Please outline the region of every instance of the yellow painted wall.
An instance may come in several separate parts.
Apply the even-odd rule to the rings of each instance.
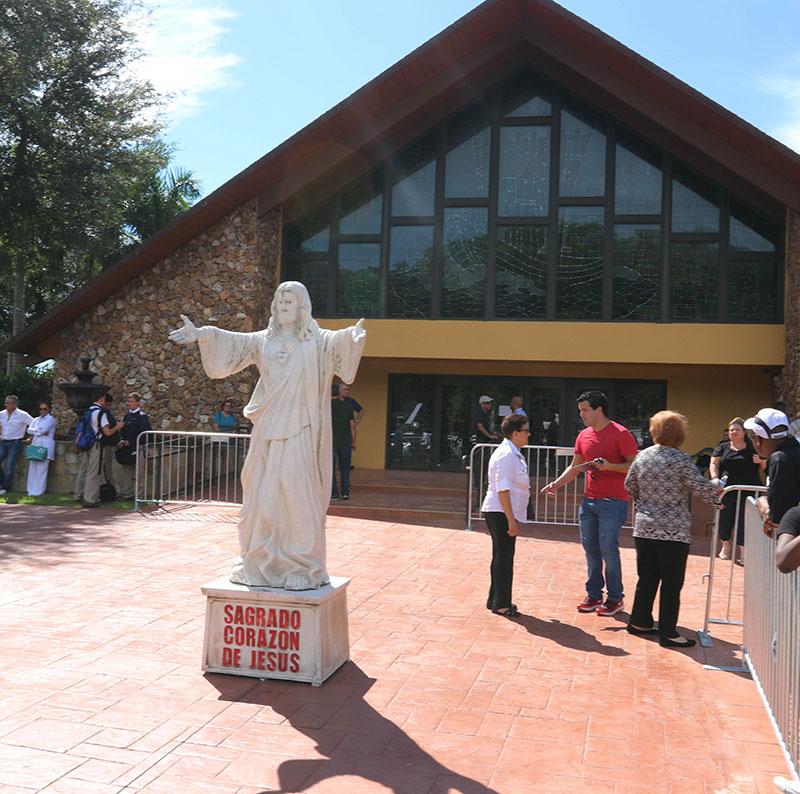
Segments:
[[[783,366],[785,354],[783,325],[618,323],[475,321],[369,319],[367,323],[368,337],[365,355],[370,358],[386,358],[456,360],[491,360],[497,358],[547,362],[603,362],[644,363],[656,361],[665,364]],[[341,328],[351,324],[354,320],[324,320],[320,323],[327,328]]]
[[[658,379],[667,381],[667,407],[687,415],[691,427],[684,449],[692,453],[705,446],[714,446],[720,439],[722,431],[732,417],[738,415],[746,418],[771,402],[773,366],[712,365],[616,364],[563,362],[436,360],[424,359],[364,357],[351,393],[366,409],[366,415],[358,430],[358,443],[354,461],[359,468],[384,469],[387,427],[388,377],[390,373],[436,374],[566,378],[629,379]],[[694,341],[694,347],[703,347],[704,339]],[[717,333],[718,326],[712,326],[709,332]]]

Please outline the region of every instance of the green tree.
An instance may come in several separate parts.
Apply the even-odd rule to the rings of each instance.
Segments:
[[[32,304],[38,312],[97,273],[109,251],[119,248],[119,236],[137,187],[168,164],[168,154],[160,141],[160,125],[154,110],[158,97],[150,84],[133,78],[131,66],[137,55],[133,34],[123,24],[131,6],[129,0],[6,0],[0,16],[0,272],[13,287],[11,331],[15,335],[23,329]],[[34,284],[36,295],[31,302],[27,288]],[[10,356],[9,372],[16,362]]]

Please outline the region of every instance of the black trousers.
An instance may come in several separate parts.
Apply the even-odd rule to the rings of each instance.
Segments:
[[[722,501],[724,506],[719,515],[719,536],[720,540],[727,541],[731,540],[734,525],[736,522],[736,513],[737,497],[740,501],[740,504],[736,537],[736,544],[744,546],[744,530],[746,498],[749,496],[756,496],[756,492],[742,492],[732,492],[723,497]]]
[[[508,536],[508,520],[503,512],[487,512],[483,514],[492,539],[492,559],[490,569],[491,583],[487,600],[487,608],[494,609],[504,609],[512,605],[513,567],[516,538]]]
[[[660,585],[659,622],[659,636],[663,638],[675,637],[680,605],[680,594],[684,581],[686,565],[689,551],[689,544],[675,541],[649,539],[634,537],[637,556],[637,572],[638,576],[633,607],[630,616],[630,623],[641,628],[652,628],[654,624],[652,611],[655,597]]]

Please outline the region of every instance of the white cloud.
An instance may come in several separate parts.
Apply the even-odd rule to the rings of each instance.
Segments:
[[[762,89],[767,93],[779,96],[784,104],[784,110],[782,114],[784,121],[776,125],[770,132],[773,136],[800,154],[800,77],[795,78],[777,77],[767,77],[760,80]]]
[[[160,109],[169,123],[173,124],[197,112],[205,102],[204,95],[212,91],[235,85],[233,72],[241,60],[235,53],[225,51],[222,40],[228,31],[224,22],[237,16],[221,2],[213,0],[145,0],[145,13],[131,18],[130,23],[138,38],[144,56],[135,63],[134,71],[141,78],[149,80],[164,98],[164,103]]]

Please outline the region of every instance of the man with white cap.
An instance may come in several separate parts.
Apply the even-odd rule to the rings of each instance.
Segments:
[[[502,441],[502,437],[491,429],[490,423],[492,410],[494,403],[494,399],[487,395],[481,395],[478,400],[479,406],[473,411],[473,433],[476,438],[476,443],[495,443]]]
[[[744,427],[752,432],[756,451],[761,458],[767,460],[767,494],[758,499],[757,504],[760,515],[764,523],[763,530],[770,537],[786,512],[800,502],[800,443],[791,433],[789,428],[790,422],[785,412],[772,408],[763,408],[754,416],[745,421]]]

